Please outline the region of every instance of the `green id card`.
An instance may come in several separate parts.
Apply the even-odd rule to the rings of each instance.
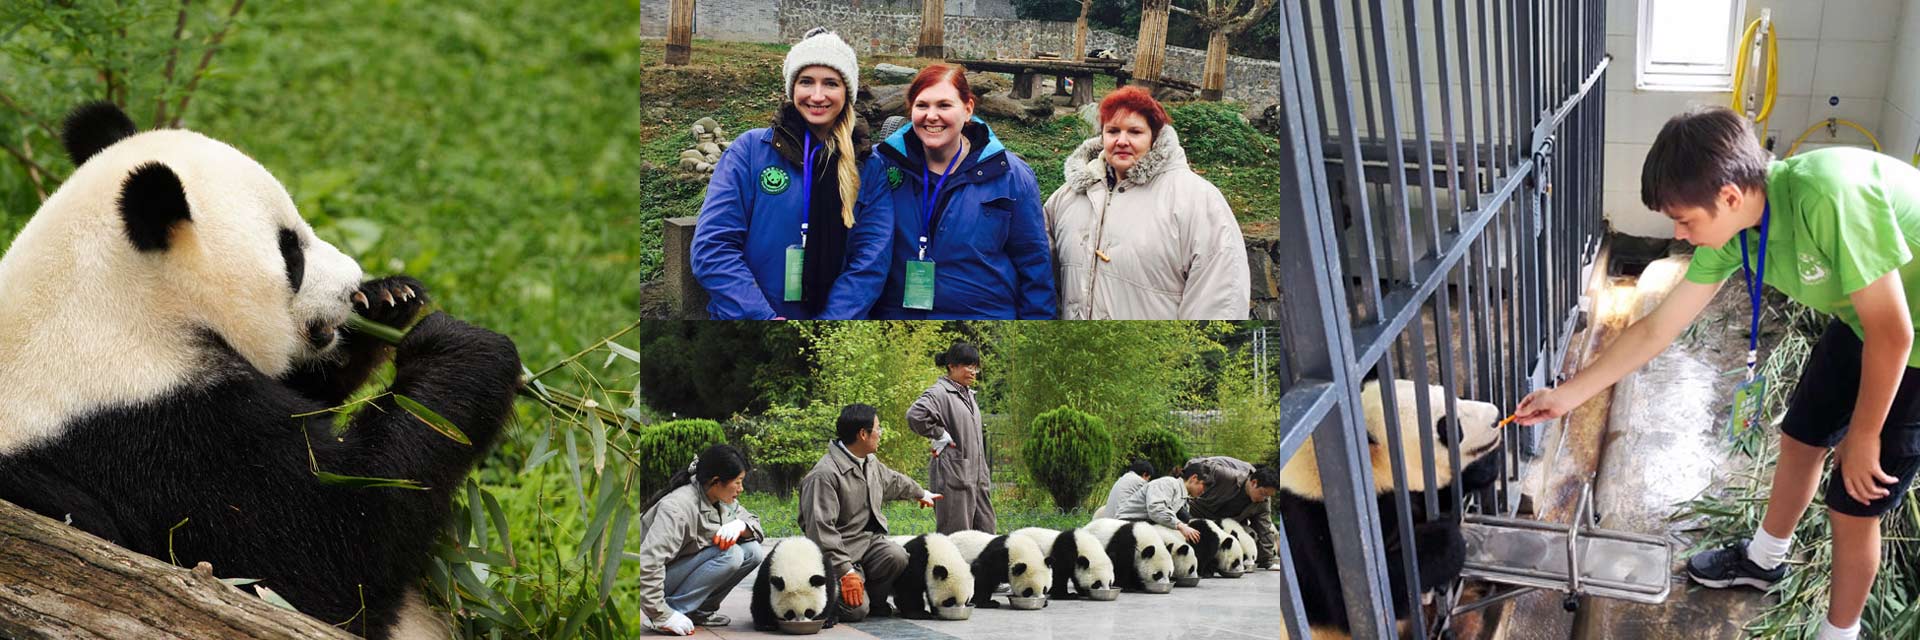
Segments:
[[[802,279],[804,259],[804,249],[797,245],[790,245],[786,250],[784,278],[785,282],[783,301],[788,302],[803,301],[803,292]]]
[[[933,309],[935,263],[931,261],[910,260],[906,264],[906,273],[903,306],[910,309],[929,310]]]
[[[1736,389],[1732,403],[1729,425],[1729,439],[1736,438],[1747,429],[1760,425],[1766,396],[1767,381],[1764,375],[1756,375],[1753,379],[1741,383]]]

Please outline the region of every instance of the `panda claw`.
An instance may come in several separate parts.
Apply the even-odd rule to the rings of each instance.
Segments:
[[[381,296],[386,305],[393,306],[397,304],[393,296],[391,291],[383,290],[382,289]]]
[[[412,300],[418,296],[410,286],[402,286],[402,300]]]
[[[352,295],[352,300],[356,307],[361,308],[367,308],[370,306],[370,302],[363,292],[355,291]]]

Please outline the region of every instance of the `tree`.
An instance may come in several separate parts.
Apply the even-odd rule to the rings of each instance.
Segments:
[[[1133,70],[1133,83],[1151,89],[1157,87],[1163,71],[1169,14],[1172,0],[1144,0]]]
[[[685,65],[690,63],[692,26],[695,6],[694,0],[672,0],[671,4],[665,58],[664,62],[668,65]]]
[[[944,0],[922,0],[922,17],[917,52],[918,56],[924,58],[943,59],[945,55],[944,38]]]
[[[1129,442],[1138,429],[1171,423],[1173,411],[1189,398],[1196,355],[1213,344],[1206,336],[1208,325],[1184,322],[1044,322],[1018,324],[1007,329],[1009,409],[1015,424],[1028,424],[1041,413],[1063,405],[1102,417],[1119,442]]]
[[[1074,39],[1073,46],[1066,58],[1075,61],[1081,60],[1086,54],[1089,31],[1088,13],[1094,0],[1079,0],[1080,10],[1075,23]]]
[[[1202,88],[1202,99],[1219,100],[1223,93],[1230,39],[1260,22],[1274,6],[1276,0],[1205,0],[1205,8],[1197,11],[1171,5],[1172,10],[1194,18],[1208,34]]]
[[[792,323],[661,321],[643,323],[639,330],[641,400],[653,410],[682,417],[696,417],[723,420],[736,413],[803,398],[811,371],[803,353],[804,339]]]

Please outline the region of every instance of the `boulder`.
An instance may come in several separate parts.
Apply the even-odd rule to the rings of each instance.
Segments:
[[[918,74],[919,70],[908,67],[886,63],[880,63],[874,67],[869,77],[872,84],[877,85],[908,83]]]
[[[1003,94],[989,94],[979,96],[976,102],[976,113],[990,121],[995,118],[1006,119],[1027,119],[1026,105]]]
[[[1010,80],[1002,74],[983,72],[970,72],[965,75],[969,85],[977,97],[978,96],[1008,89],[1012,86]]]

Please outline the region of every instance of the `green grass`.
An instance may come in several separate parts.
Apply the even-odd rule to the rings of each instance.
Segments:
[[[660,220],[696,215],[706,192],[704,179],[683,177],[674,167],[679,153],[693,144],[687,127],[703,115],[717,119],[730,137],[768,124],[784,97],[779,72],[787,47],[779,45],[748,45],[695,41],[691,65],[671,68],[663,64],[664,46],[648,41],[640,52],[642,97],[640,207],[641,242],[639,260],[641,280],[657,278],[661,269]],[[1271,139],[1232,116],[1242,108],[1237,104],[1192,103],[1169,106],[1195,171],[1219,187],[1242,222],[1272,218],[1278,210],[1280,196],[1273,187],[1279,180],[1279,164]],[[989,123],[1008,148],[1034,169],[1044,199],[1063,183],[1062,166],[1066,156],[1090,134],[1076,115],[1065,115],[1050,122],[1030,123],[993,120]],[[930,60],[868,55],[860,61],[867,68],[884,61],[919,68]],[[1113,82],[1096,78],[1097,96],[1111,91]]]

